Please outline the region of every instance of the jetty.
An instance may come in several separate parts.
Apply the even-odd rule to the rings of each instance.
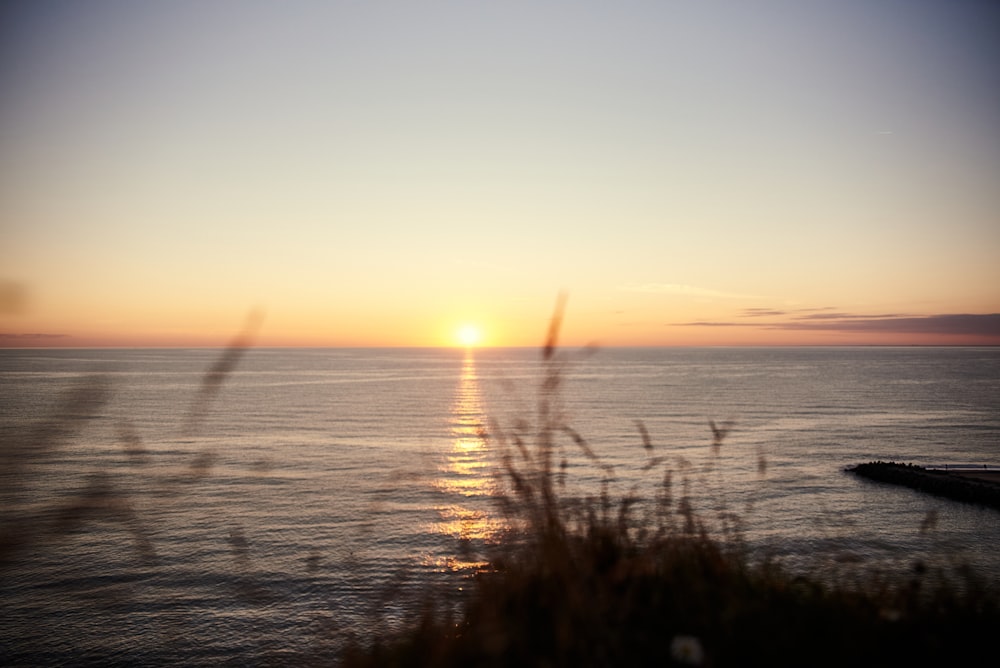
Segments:
[[[959,501],[987,506],[1000,510],[1000,468],[984,465],[947,465],[927,467],[901,463],[876,461],[847,467],[846,471],[871,480],[888,483],[902,485],[927,493]]]

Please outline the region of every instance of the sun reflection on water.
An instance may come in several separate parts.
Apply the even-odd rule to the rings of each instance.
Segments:
[[[506,525],[493,513],[492,501],[495,490],[495,472],[488,445],[485,414],[474,357],[470,351],[465,357],[451,410],[451,447],[439,469],[435,487],[450,500],[436,507],[440,519],[435,528],[438,532],[458,539],[465,550],[471,542],[490,542],[496,538]],[[473,563],[463,559],[446,566],[451,570],[457,568],[480,567],[486,564],[477,561]]]

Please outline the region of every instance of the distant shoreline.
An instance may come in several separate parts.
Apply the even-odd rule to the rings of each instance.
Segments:
[[[930,470],[916,465],[877,461],[861,464],[845,469],[846,471],[874,481],[906,486],[927,493],[959,501],[987,506],[1000,510],[1000,471],[990,470]]]

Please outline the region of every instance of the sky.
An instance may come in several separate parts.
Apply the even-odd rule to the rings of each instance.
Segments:
[[[506,1],[36,1],[4,2],[0,11],[0,346],[222,346],[253,319],[258,346],[454,346],[475,327],[482,345],[539,345],[560,294],[568,296],[561,335],[567,345],[843,345],[1000,344],[1000,4],[986,0]]]

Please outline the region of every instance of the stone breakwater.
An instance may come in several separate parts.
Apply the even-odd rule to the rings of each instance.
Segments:
[[[992,481],[970,473],[951,471],[929,470],[916,465],[877,461],[849,467],[845,471],[876,481],[902,485],[928,493],[964,502],[973,503],[1000,509],[1000,482]]]

